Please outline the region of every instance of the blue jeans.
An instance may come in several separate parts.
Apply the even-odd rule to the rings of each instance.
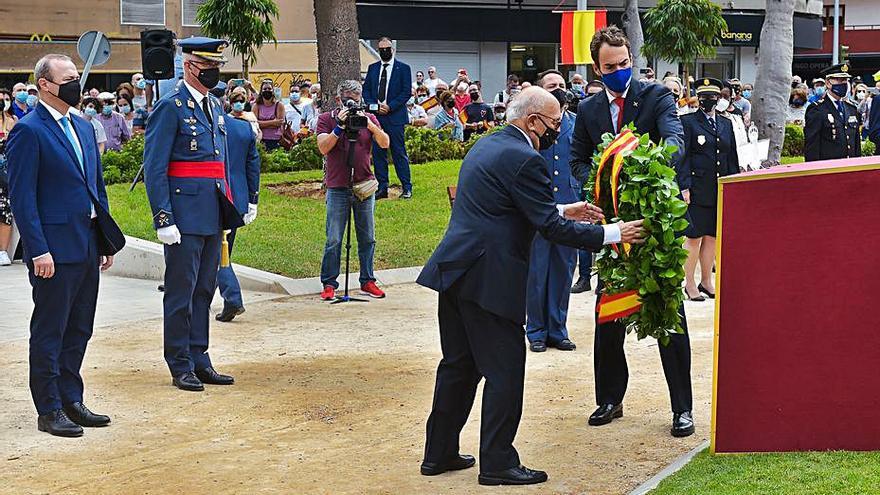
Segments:
[[[328,285],[338,288],[339,284],[336,280],[340,273],[340,265],[343,243],[349,212],[349,208],[353,208],[353,226],[356,233],[358,253],[360,265],[360,276],[359,280],[361,285],[375,280],[373,272],[373,260],[375,248],[375,236],[374,219],[375,197],[371,196],[363,201],[359,201],[353,194],[349,188],[331,188],[327,190],[326,201],[327,210],[326,217],[326,241],[320,276],[322,285]]]

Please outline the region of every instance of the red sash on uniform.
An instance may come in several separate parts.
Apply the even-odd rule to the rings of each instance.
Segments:
[[[167,175],[170,177],[183,178],[196,178],[223,179],[226,191],[226,197],[232,202],[232,193],[225,175],[225,166],[224,162],[218,161],[192,162],[186,161],[174,161],[169,162]]]

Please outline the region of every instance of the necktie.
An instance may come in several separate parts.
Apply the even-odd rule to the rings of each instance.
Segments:
[[[717,134],[717,128],[715,120],[713,117],[708,117],[708,120],[710,124],[713,131],[714,132]]]
[[[838,110],[842,117],[846,118],[845,117],[844,105],[842,100],[838,100],[837,102],[837,106]]]
[[[387,63],[383,63],[379,82],[378,93],[378,100],[384,102],[386,101],[387,97],[386,93],[387,91]]]
[[[623,122],[623,116],[624,110],[625,98],[621,97],[615,97],[614,103],[618,106],[618,110],[616,130],[618,132],[620,132]]]
[[[212,129],[213,127],[213,122],[212,115],[210,111],[210,107],[207,95],[203,98],[202,103],[202,107],[205,114],[208,120],[211,124]]]
[[[68,117],[66,115],[61,117],[60,121],[64,130],[66,136],[75,152],[81,172],[85,175],[84,168],[82,151],[77,144],[73,136],[72,130],[70,125]]]

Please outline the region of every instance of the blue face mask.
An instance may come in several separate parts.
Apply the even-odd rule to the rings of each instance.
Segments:
[[[108,106],[110,105],[105,105],[102,109],[102,114],[106,116],[110,116],[112,113],[112,107]]]
[[[831,86],[831,90],[837,97],[844,98],[848,94],[849,90],[849,84],[845,82],[845,83],[834,84]]]
[[[22,103],[26,103],[28,96],[27,92],[25,91],[20,91],[15,94],[15,98],[17,102]]]
[[[744,90],[742,94],[743,98],[748,99],[750,99],[752,93],[751,90]]]
[[[26,100],[27,107],[34,108],[39,98],[35,95],[27,95]]]
[[[299,101],[301,97],[299,92],[292,92],[290,96],[290,100],[295,102]]]
[[[146,80],[142,79],[137,82],[136,87],[139,89],[145,89],[146,87]]]
[[[85,115],[87,115],[89,117],[93,117],[97,115],[97,111],[92,107],[87,107],[84,111]]]
[[[280,88],[275,88],[273,91],[274,94],[276,99],[280,99],[282,93]]]
[[[237,112],[241,112],[244,111],[245,106],[244,102],[239,101],[233,103],[232,106],[233,111]]]
[[[824,96],[826,88],[822,86],[819,87],[816,87],[814,90],[814,94],[820,97]]]
[[[583,90],[583,84],[577,83],[572,83],[571,86],[572,91],[578,92],[582,92]]]
[[[119,108],[120,112],[121,112],[124,114],[128,114],[131,112],[131,108],[130,105],[124,105],[120,107]]]
[[[602,80],[606,87],[613,92],[618,93],[623,93],[627,88],[632,76],[632,67],[621,69],[611,73],[602,75]]]

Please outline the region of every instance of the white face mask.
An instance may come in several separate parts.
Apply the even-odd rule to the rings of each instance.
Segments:
[[[867,94],[863,91],[859,91],[858,93],[857,91],[857,98],[860,100],[865,99],[866,95]]]
[[[716,108],[717,111],[722,112],[726,111],[729,107],[730,105],[730,101],[722,98],[723,99],[719,99]]]

